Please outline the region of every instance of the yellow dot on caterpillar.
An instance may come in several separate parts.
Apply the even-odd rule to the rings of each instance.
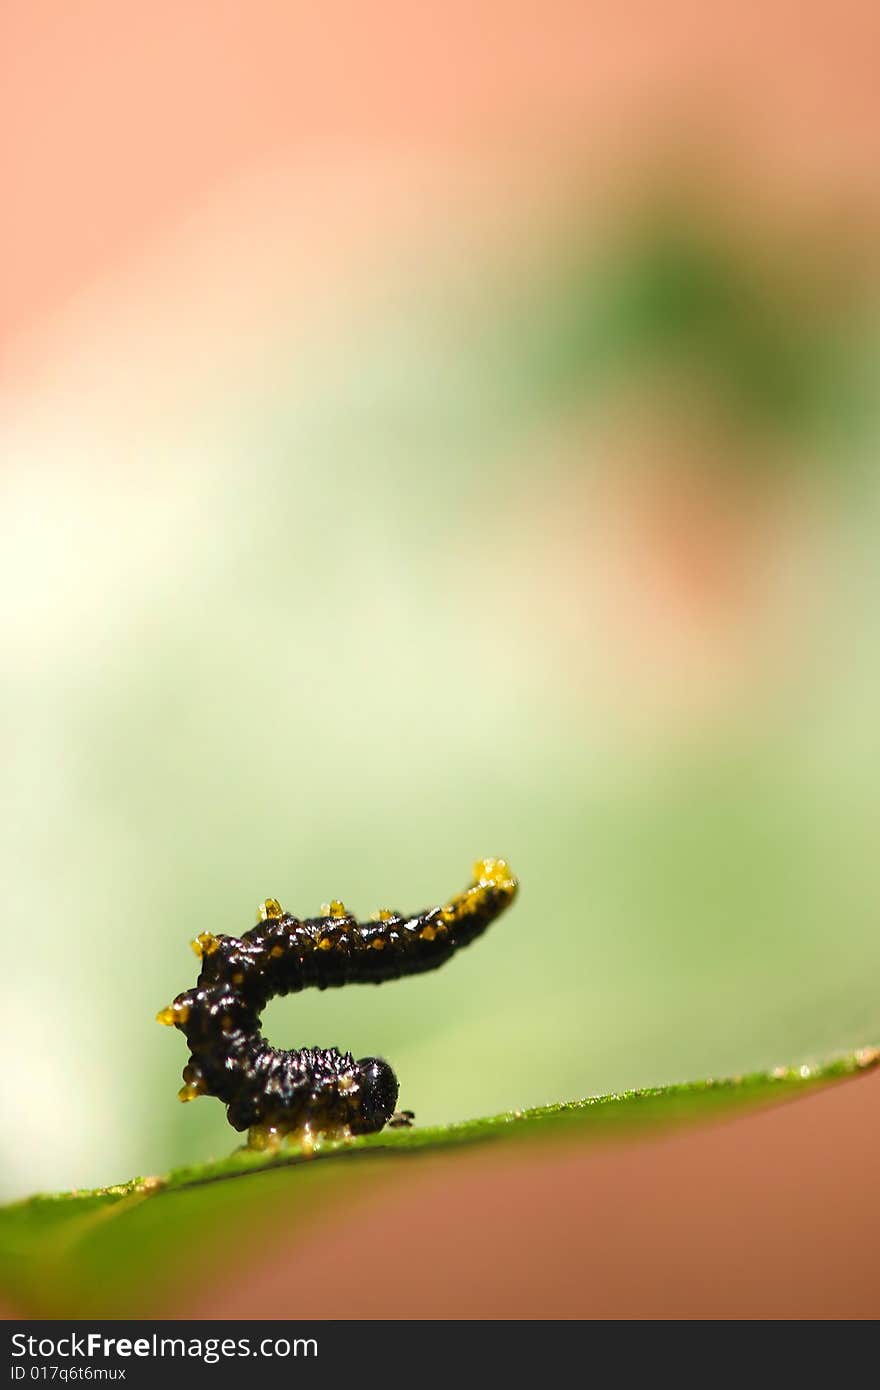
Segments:
[[[197,1083],[187,1083],[182,1086],[178,1092],[178,1099],[183,1103],[187,1103],[195,1100],[204,1094],[203,1087]]]
[[[392,920],[395,915],[392,911],[386,908],[383,908],[372,914],[371,920],[377,922],[387,922]]]
[[[191,944],[192,949],[198,956],[203,957],[213,954],[219,948],[219,939],[213,934],[208,932],[204,932],[199,934]]]
[[[283,915],[283,910],[280,903],[275,898],[269,898],[261,903],[258,907],[258,921],[265,921],[280,919]]]
[[[421,939],[429,942],[434,940],[436,936],[436,929],[432,924],[428,924],[422,928],[419,934]]]
[[[243,971],[235,971],[232,976],[232,983],[238,986],[244,983],[245,975]]]
[[[370,944],[372,950],[384,950],[386,943],[384,939],[380,937],[375,937]]]
[[[273,958],[280,958],[284,953],[284,949],[280,944],[276,944],[271,947],[269,954]]]
[[[178,1026],[186,1023],[190,1014],[189,1005],[175,1001],[165,1009],[160,1011],[156,1016],[157,1021],[167,1026]]]
[[[347,910],[344,904],[341,900],[332,900],[329,906],[329,911],[328,915],[335,919],[347,917]]]
[[[442,920],[448,924],[451,924],[455,922],[457,913],[455,905],[449,904],[443,909],[441,914]]]
[[[474,866],[474,878],[478,884],[496,889],[506,894],[512,894],[516,892],[518,885],[516,878],[512,873],[508,863],[502,859],[486,859],[477,862]]]
[[[333,940],[329,937],[323,937],[317,941],[317,947],[319,950],[326,951],[332,949],[334,944]]]

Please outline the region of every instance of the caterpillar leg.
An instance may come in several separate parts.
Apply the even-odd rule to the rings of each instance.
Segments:
[[[408,1128],[412,1127],[415,1119],[415,1113],[410,1110],[397,1111],[388,1119],[387,1124],[389,1128]]]

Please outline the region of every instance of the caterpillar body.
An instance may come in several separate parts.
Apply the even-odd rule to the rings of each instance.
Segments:
[[[197,982],[157,1015],[158,1021],[181,1030],[190,1050],[179,1098],[186,1101],[210,1094],[226,1104],[228,1122],[238,1131],[248,1130],[250,1143],[261,1148],[294,1131],[306,1145],[317,1134],[343,1136],[376,1132],[395,1119],[399,1081],[384,1058],[356,1059],[333,1048],[278,1049],[271,1046],[260,1033],[260,1016],[269,1000],[313,986],[322,989],[353,983],[377,983],[438,968],[457,950],[473,941],[513,901],[518,885],[505,860],[491,859],[477,862],[472,884],[445,904],[408,917],[384,908],[368,923],[357,922],[338,900],[326,905],[319,917],[300,921],[270,898],[259,906],[259,923],[240,937],[203,932],[192,944],[202,962]]]

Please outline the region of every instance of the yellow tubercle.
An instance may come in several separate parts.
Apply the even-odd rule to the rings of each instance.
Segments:
[[[178,1099],[183,1103],[187,1103],[196,1100],[205,1093],[204,1083],[198,1082],[187,1082],[178,1090]]]
[[[370,942],[371,949],[376,950],[384,950],[386,943],[385,939],[377,936]]]
[[[199,958],[203,958],[212,954],[219,948],[219,940],[213,933],[207,932],[202,932],[190,943],[193,951]]]
[[[175,1026],[185,1024],[189,1018],[190,1010],[188,1005],[176,1001],[158,1012],[156,1016],[156,1021],[166,1026]]]
[[[319,915],[326,918],[341,919],[350,916],[344,903],[340,900],[332,900],[329,902],[322,903]]]
[[[257,911],[258,913],[258,922],[271,921],[280,919],[283,915],[283,909],[279,901],[273,898],[269,898],[259,904]]]
[[[333,940],[329,937],[321,937],[317,943],[317,949],[324,951],[332,949],[334,944]]]
[[[509,894],[514,894],[518,887],[518,881],[512,873],[508,863],[502,859],[484,859],[474,864],[474,879],[479,886],[488,886]]]
[[[499,893],[509,898],[514,897],[519,884],[504,859],[485,859],[476,862],[473,869],[474,881],[470,886],[447,903],[440,914],[438,928],[454,924],[463,918],[480,911],[485,905],[489,893]]]
[[[395,916],[394,912],[386,908],[380,909],[371,916],[371,920],[375,922],[387,922],[393,920]]]
[[[429,942],[434,940],[436,936],[436,928],[430,923],[423,927],[419,933],[421,939]]]

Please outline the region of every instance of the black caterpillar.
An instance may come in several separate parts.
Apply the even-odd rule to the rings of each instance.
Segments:
[[[384,909],[369,923],[358,923],[337,900],[324,907],[321,917],[300,921],[270,898],[259,907],[260,922],[240,938],[204,932],[191,944],[203,962],[197,983],[156,1016],[158,1021],[181,1030],[191,1051],[179,1097],[186,1101],[209,1094],[226,1104],[228,1121],[237,1131],[249,1130],[251,1145],[264,1146],[295,1130],[306,1145],[318,1133],[341,1136],[378,1132],[390,1121],[407,1124],[411,1111],[395,1117],[399,1083],[390,1065],[381,1058],[354,1059],[333,1049],[282,1050],[269,1045],[260,1032],[260,1015],[270,999],[314,986],[323,989],[351,983],[379,982],[438,968],[458,949],[476,939],[513,899],[518,886],[505,861],[489,859],[475,864],[473,884],[446,904],[409,917]]]

